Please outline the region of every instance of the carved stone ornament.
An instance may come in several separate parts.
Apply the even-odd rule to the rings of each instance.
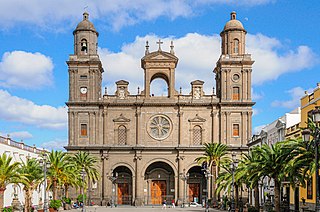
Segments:
[[[152,116],[149,121],[147,126],[149,135],[153,138],[157,140],[163,140],[167,138],[169,136],[172,129],[172,125],[171,121],[167,116],[163,115],[154,115],[156,116]]]

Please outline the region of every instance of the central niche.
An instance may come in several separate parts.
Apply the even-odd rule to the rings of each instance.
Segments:
[[[147,125],[148,133],[151,137],[157,140],[163,140],[167,138],[169,136],[172,129],[172,125],[171,120],[166,116],[161,114],[159,115],[155,115],[151,117]]]

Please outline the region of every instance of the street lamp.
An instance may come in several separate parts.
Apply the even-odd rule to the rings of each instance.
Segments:
[[[209,212],[209,205],[208,201],[209,197],[209,179],[212,175],[210,172],[209,168],[206,166],[205,167],[205,175],[207,184],[206,195],[205,210],[205,212]]]
[[[86,172],[84,167],[82,167],[82,169],[81,173],[83,186],[82,191],[82,198],[83,202],[82,207],[82,212],[86,211],[85,210],[85,191],[84,193],[85,185],[85,180]]]
[[[231,162],[230,166],[232,173],[232,180],[231,195],[231,212],[235,212],[235,198],[234,194],[235,186],[234,184],[235,184],[234,180],[235,182],[234,176],[237,163],[236,158],[236,154],[234,153],[232,153],[232,164]]]
[[[186,202],[186,198],[187,194],[186,196],[187,188],[187,181],[189,177],[189,173],[185,173],[185,169],[183,169],[183,173],[178,174],[180,175],[180,180],[181,178],[184,182],[184,196],[183,200],[182,207],[184,207]]]
[[[115,189],[115,185],[116,181],[118,178],[118,174],[116,171],[115,176],[113,176],[113,172],[112,170],[112,175],[109,175],[108,178],[112,183],[112,196],[111,203],[111,207],[112,207],[116,206],[114,205]]]
[[[314,132],[312,134],[314,140],[315,150],[315,155],[316,175],[316,205],[315,210],[316,212],[320,212],[319,193],[319,173],[318,154],[318,147],[320,140],[320,130],[319,126],[320,120],[320,111],[319,107],[316,107],[312,112],[311,110],[312,119],[315,124]],[[304,129],[302,132],[303,140],[307,142],[310,141],[310,137],[311,133],[310,129]]]
[[[44,153],[43,152],[42,157],[39,161],[39,165],[43,167],[44,177],[44,201],[43,206],[44,212],[47,212],[48,211],[48,207],[46,193],[47,186],[47,182],[46,177],[47,179],[46,173],[47,175],[47,169],[50,168],[50,162],[48,161],[46,153]]]

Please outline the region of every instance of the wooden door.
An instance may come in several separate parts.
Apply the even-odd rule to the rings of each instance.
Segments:
[[[129,187],[128,183],[118,183],[117,196],[118,200],[117,198],[117,203],[121,205],[122,204],[126,204],[130,204],[130,202],[128,203],[129,195]]]
[[[152,204],[162,204],[164,198],[167,192],[166,189],[166,181],[162,180],[158,180],[160,181],[152,181],[151,188],[151,200]]]
[[[196,202],[200,203],[200,184],[198,183],[190,183],[188,184],[189,186],[189,200],[190,202],[194,202],[196,197]]]

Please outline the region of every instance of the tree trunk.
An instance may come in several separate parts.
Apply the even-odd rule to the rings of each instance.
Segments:
[[[239,193],[239,187],[236,183],[235,185],[235,207],[238,208]]]
[[[53,179],[53,200],[56,200],[57,198],[57,180],[55,179]]]
[[[275,184],[274,193],[274,197],[275,207],[275,211],[280,211],[280,184],[276,178],[274,180]]]
[[[212,173],[211,171],[212,175],[212,197],[213,201],[216,201],[216,178],[217,180],[216,175],[216,166],[212,166]]]
[[[259,188],[257,183],[254,187],[254,202],[255,208],[259,210],[260,207],[259,202],[260,195],[259,194]]]
[[[6,189],[6,187],[2,188],[0,188],[0,211],[4,210],[3,209],[4,203],[4,192]]]
[[[25,192],[25,200],[24,211],[26,212],[30,212],[31,210],[32,203],[31,202],[31,194],[30,189],[26,189]]]
[[[69,194],[68,189],[69,188],[68,184],[65,184],[65,197],[68,198],[69,198]]]

